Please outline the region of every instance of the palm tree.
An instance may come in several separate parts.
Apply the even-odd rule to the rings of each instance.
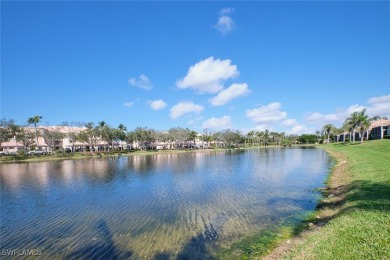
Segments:
[[[357,118],[356,125],[360,128],[361,134],[361,143],[363,143],[364,131],[369,127],[370,123],[369,119],[367,114],[365,114],[366,110],[366,108],[364,109],[358,113]]]
[[[327,143],[330,143],[330,136],[331,132],[333,132],[335,128],[333,124],[329,124],[325,125],[322,129],[322,130],[326,135],[327,133]]]
[[[260,131],[256,133],[256,135],[258,138],[259,142],[259,146],[260,146],[262,141],[264,137],[264,132],[262,131]]]
[[[189,134],[189,139],[193,141],[194,149],[196,145],[196,138],[198,133],[195,131],[191,131]]]
[[[268,145],[268,141],[269,137],[270,133],[269,135],[269,130],[266,129],[264,133],[264,144],[265,146]]]
[[[126,131],[127,130],[126,126],[122,125],[124,124],[119,124],[118,129],[121,131]]]
[[[36,115],[36,116],[29,118],[27,122],[28,122],[29,125],[34,124],[35,130],[36,135],[37,145],[39,148],[38,133],[37,128],[37,124],[41,122],[42,116]]]
[[[253,131],[249,131],[247,134],[247,136],[249,140],[249,147],[251,142],[253,147],[254,144],[253,139],[253,138],[255,135],[255,131],[251,130]]]
[[[127,131],[127,129],[125,125],[121,124],[118,125],[119,134],[118,134],[119,136],[118,137],[120,141],[120,146],[121,150],[123,150],[123,146],[122,142],[126,139],[126,136],[125,131]]]
[[[353,142],[355,142],[355,130],[358,126],[359,116],[359,112],[353,112],[350,117],[345,120],[345,123],[347,127],[351,130],[352,130],[353,136]]]

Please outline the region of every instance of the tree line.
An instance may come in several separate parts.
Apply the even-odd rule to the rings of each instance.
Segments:
[[[105,121],[101,121],[96,124],[92,122],[85,123],[75,122],[72,123],[64,122],[57,127],[48,127],[39,129],[39,125],[42,120],[42,116],[37,115],[27,119],[25,126],[15,124],[14,120],[0,119],[0,145],[13,139],[23,147],[25,151],[33,149],[40,146],[38,137],[42,137],[46,145],[53,151],[60,146],[61,140],[65,138],[69,140],[72,152],[75,151],[76,142],[85,143],[89,150],[93,152],[95,147],[100,146],[104,151],[132,149],[138,149],[142,150],[151,149],[156,149],[158,145],[163,149],[174,149],[219,148],[277,145],[285,146],[293,144],[310,144],[328,142],[337,135],[346,131],[350,131],[354,142],[355,134],[358,130],[362,137],[372,122],[381,119],[387,119],[384,117],[378,117],[368,118],[365,109],[360,112],[354,112],[345,121],[341,128],[337,128],[332,124],[326,124],[321,131],[319,130],[314,134],[288,135],[283,132],[278,132],[266,130],[262,131],[258,131],[252,130],[245,134],[238,130],[227,129],[218,131],[213,131],[206,129],[199,133],[188,128],[177,127],[173,127],[165,131],[156,130],[146,127],[137,127],[133,130],[129,131],[125,125],[120,124],[116,127],[109,126]]]
[[[96,124],[92,122],[84,123],[74,122],[72,123],[64,122],[56,127],[50,127],[40,128],[39,125],[43,117],[38,115],[27,119],[25,126],[15,124],[14,120],[0,119],[0,145],[13,139],[23,147],[25,151],[33,149],[40,146],[39,141],[39,136],[43,139],[46,145],[53,151],[60,146],[62,139],[68,138],[71,147],[71,151],[76,151],[76,142],[84,143],[88,148],[89,151],[94,151],[94,147],[100,146],[104,151],[132,149],[138,149],[142,150],[151,149],[156,149],[158,145],[162,149],[186,149],[223,148],[249,146],[286,145],[298,142],[298,136],[264,130],[266,131],[249,131],[246,135],[238,130],[227,129],[218,131],[213,131],[206,129],[199,133],[188,128],[178,127],[173,127],[165,131],[161,131],[146,127],[137,127],[129,132],[125,125],[120,124],[116,127],[109,126],[105,121],[101,121]]]

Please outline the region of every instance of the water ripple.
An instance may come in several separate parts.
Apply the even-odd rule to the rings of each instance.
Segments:
[[[205,152],[182,154],[125,157],[56,162],[44,162],[9,165],[0,165],[0,198],[1,202],[0,221],[0,249],[39,249],[43,251],[42,259],[53,258],[75,259],[136,258],[184,258],[189,256],[204,258],[214,255],[220,248],[226,248],[244,238],[258,233],[265,228],[282,222],[301,218],[309,211],[314,209],[317,195],[306,190],[321,186],[329,167],[329,157],[320,149],[276,149],[272,148],[222,152]]]

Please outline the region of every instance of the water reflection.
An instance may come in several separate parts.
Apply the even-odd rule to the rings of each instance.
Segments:
[[[115,258],[152,258],[197,256],[203,258],[211,256],[221,248],[225,248],[245,237],[259,232],[265,228],[290,219],[299,219],[304,213],[314,209],[317,195],[306,190],[321,186],[331,161],[326,153],[319,149],[265,148],[258,149],[172,154],[141,155],[137,156],[14,164],[0,165],[1,202],[0,221],[0,249],[19,248],[41,248],[47,257],[80,258],[102,257]]]

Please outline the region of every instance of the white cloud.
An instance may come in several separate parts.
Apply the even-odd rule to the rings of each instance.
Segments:
[[[271,130],[270,126],[266,124],[260,124],[250,130],[260,131]]]
[[[127,107],[130,107],[134,105],[134,102],[124,102],[123,105]]]
[[[281,121],[287,117],[287,112],[284,112],[280,110],[281,108],[281,104],[277,102],[274,102],[269,104],[255,109],[249,110],[246,111],[246,116],[256,123],[265,123]]]
[[[368,103],[372,105],[367,108],[367,112],[371,117],[376,116],[383,116],[390,117],[390,95],[386,95],[384,96],[369,98]]]
[[[149,90],[153,88],[153,86],[150,80],[146,75],[142,74],[139,77],[139,79],[135,78],[133,78],[129,79],[128,83],[132,86],[138,87],[145,90]]]
[[[189,120],[187,123],[188,125],[192,125],[196,123],[198,121],[204,118],[202,117],[197,117],[197,118]]]
[[[153,110],[159,110],[164,108],[168,105],[161,99],[157,100],[152,100],[148,101],[148,103]]]
[[[229,15],[234,12],[234,9],[232,8],[224,8],[220,10],[220,15],[218,18],[218,22],[212,27],[222,33],[223,35],[227,35],[229,33],[235,28],[235,24],[233,20]]]
[[[200,93],[215,93],[223,89],[223,82],[231,78],[233,78],[239,75],[239,71],[237,70],[237,66],[231,64],[231,60],[227,59],[226,60],[214,59],[214,57],[209,57],[208,59],[202,60],[189,68],[186,76],[182,79],[177,81],[177,87],[183,89],[191,88],[194,89]]]
[[[226,35],[232,31],[235,27],[234,21],[233,20],[230,16],[226,15],[223,15],[218,18],[218,22],[212,27],[219,31],[224,35]]]
[[[245,83],[236,83],[234,84],[233,84],[228,88],[221,91],[216,95],[218,96],[213,97],[210,101],[213,106],[221,106],[227,103],[236,98],[244,95],[250,93],[248,89],[248,85]]]
[[[294,119],[287,119],[283,121],[282,124],[284,126],[293,126],[298,124],[298,122]]]
[[[200,105],[196,104],[195,104],[192,102],[179,102],[179,103],[172,107],[170,111],[170,116],[172,119],[176,119],[184,115],[189,113],[193,113],[198,114],[203,111],[204,107]]]
[[[224,8],[220,10],[220,14],[221,16],[230,14],[234,12],[234,10],[235,9],[231,8],[227,7],[229,8]]]
[[[343,118],[343,114],[345,118],[346,117],[350,116],[353,112],[359,112],[361,111],[366,107],[362,106],[361,106],[357,104],[353,105],[352,105],[348,107],[345,111],[342,110],[338,111],[342,113],[340,113],[342,118]],[[329,116],[328,114],[327,116]]]
[[[328,114],[324,114],[316,112],[314,113],[309,113],[309,114],[305,116],[305,121],[309,122],[310,123],[315,123],[321,121],[333,122],[342,120],[343,117],[345,117],[345,111],[339,111],[339,113],[335,114],[334,113]]]
[[[368,106],[365,106],[357,104],[351,105],[346,108],[338,108],[335,113],[324,114],[317,112],[307,114],[304,118],[306,122],[317,125],[319,127],[327,123],[336,123],[340,124],[354,112],[359,112],[366,108],[368,113],[369,117],[378,116],[390,116],[390,95],[384,95],[386,96],[374,97],[367,100]]]
[[[377,105],[375,104],[386,103],[390,103],[390,95],[384,95],[386,96],[374,97],[369,99],[368,102],[370,104]]]
[[[285,133],[290,134],[299,135],[304,134],[310,134],[314,133],[314,131],[313,129],[308,127],[304,125],[297,125],[295,126],[290,130]]]
[[[230,116],[224,116],[220,118],[212,117],[205,121],[202,125],[203,129],[209,128],[218,129],[225,129],[230,128],[232,127],[231,118]]]

